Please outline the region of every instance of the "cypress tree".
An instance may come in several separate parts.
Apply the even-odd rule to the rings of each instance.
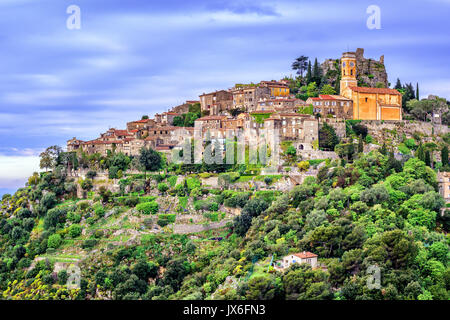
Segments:
[[[387,147],[385,141],[380,149],[380,153],[384,155],[387,155]]]
[[[317,58],[315,58],[315,60],[313,70],[313,81],[315,81],[318,87],[320,87],[320,83],[321,79],[320,69]]]
[[[306,77],[306,82],[308,85],[311,81],[312,83],[312,67],[310,59],[308,62],[308,65]]]
[[[416,99],[419,100],[420,100],[419,95],[419,86],[417,82],[416,85]]]
[[[363,139],[361,134],[359,137],[358,149],[358,153],[363,153],[364,150],[363,145]]]
[[[430,152],[428,149],[425,153],[425,163],[426,165],[431,167],[431,157]]]
[[[397,78],[396,84],[394,88],[395,89],[401,89],[403,88],[399,78]]]
[[[448,166],[449,162],[449,151],[447,146],[444,146],[441,151],[441,160],[443,167]]]
[[[425,155],[424,150],[422,145],[421,143],[417,149],[416,154],[416,155],[418,159],[425,162]]]

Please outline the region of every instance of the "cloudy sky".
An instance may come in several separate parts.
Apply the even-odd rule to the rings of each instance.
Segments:
[[[38,168],[38,154],[45,147],[56,144],[64,146],[66,141],[74,136],[90,140],[110,127],[125,127],[125,122],[159,112],[211,90],[231,87],[234,83],[276,79],[291,74],[290,65],[295,56],[304,55],[321,60],[339,57],[342,52],[360,47],[365,48],[365,56],[378,59],[384,53],[390,82],[395,83],[397,76],[404,82],[419,82],[422,97],[431,93],[450,98],[450,65],[448,61],[450,49],[450,0],[347,1],[317,0],[252,1],[248,0],[152,0],[148,1],[128,0],[0,0],[0,194],[23,185],[25,178]],[[76,4],[81,10],[81,30],[70,30],[66,28],[67,8]],[[370,30],[365,23],[370,15],[365,12],[371,4],[381,8],[381,29]]]

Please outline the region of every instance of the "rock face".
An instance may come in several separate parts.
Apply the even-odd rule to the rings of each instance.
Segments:
[[[384,55],[381,56],[379,60],[375,60],[370,58],[366,59],[364,56],[364,49],[358,48],[356,51],[356,64],[358,85],[363,86],[376,87],[377,83],[381,83],[385,87],[389,87],[388,79],[387,74],[384,63]],[[330,83],[335,83],[340,72],[341,71],[336,68],[340,65],[337,63],[338,59],[326,59],[321,65],[322,72],[328,79]]]

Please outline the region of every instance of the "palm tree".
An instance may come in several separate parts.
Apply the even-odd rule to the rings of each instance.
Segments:
[[[300,74],[302,78],[303,76],[303,72],[307,69],[308,65],[308,57],[302,55],[302,56],[299,57],[293,62],[292,67],[293,70],[297,70],[297,74]]]

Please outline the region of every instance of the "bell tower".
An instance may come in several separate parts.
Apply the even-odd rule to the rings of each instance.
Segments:
[[[340,95],[343,95],[344,90],[348,87],[357,87],[356,72],[356,52],[346,52],[342,54],[341,63],[341,72],[340,91]]]

